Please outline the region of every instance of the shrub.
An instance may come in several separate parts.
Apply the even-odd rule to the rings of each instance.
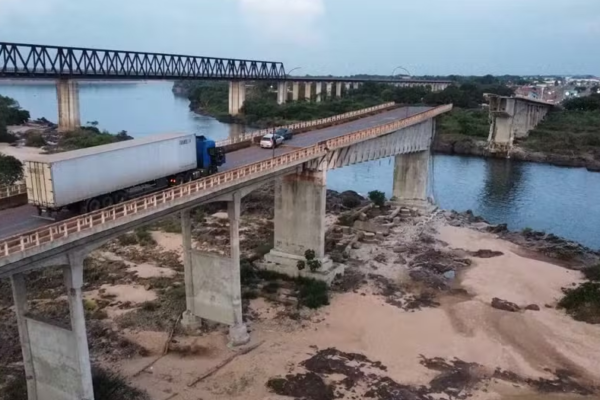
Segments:
[[[380,207],[384,206],[386,200],[385,193],[382,192],[377,190],[373,190],[375,191],[370,191],[368,194],[369,198],[376,206]]]
[[[591,281],[600,281],[600,264],[598,264],[598,265],[586,268],[582,270],[583,273],[586,278]]]
[[[39,148],[47,145],[47,144],[41,133],[32,133],[26,137],[25,145],[29,147],[37,147]]]
[[[297,281],[300,286],[298,296],[299,306],[305,306],[312,309],[315,309],[325,305],[329,305],[329,301],[328,288],[326,282],[308,278],[298,278]]]
[[[314,273],[315,272],[320,269],[322,265],[321,261],[314,259],[307,261],[307,265],[309,266],[310,271]]]
[[[117,238],[120,245],[123,246],[127,246],[139,244],[137,238],[135,234],[125,234]]]
[[[307,261],[311,261],[311,260],[315,259],[316,255],[316,252],[313,250],[309,249],[305,251],[305,254],[304,254]]]
[[[15,135],[6,131],[6,127],[4,126],[0,123],[0,143],[15,143],[18,139],[19,138]]]
[[[141,227],[135,229],[135,234],[137,238],[138,243],[142,246],[153,246],[157,244],[147,227]]]
[[[300,271],[304,270],[306,266],[306,262],[303,260],[299,260],[297,263],[297,269]]]
[[[595,324],[600,323],[600,282],[586,282],[575,288],[565,290],[565,295],[558,304],[558,307],[566,310],[568,314],[577,320]]]

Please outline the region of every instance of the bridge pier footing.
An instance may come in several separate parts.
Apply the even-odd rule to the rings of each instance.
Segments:
[[[200,328],[203,319],[229,325],[229,339],[231,345],[236,346],[246,344],[250,339],[242,314],[240,263],[239,227],[241,204],[241,194],[237,191],[228,202],[228,212],[230,228],[230,255],[226,257],[205,253],[192,249],[191,234],[191,220],[189,210],[181,213],[183,240],[183,252],[186,298],[186,310],[182,317],[182,325],[191,331]]]
[[[63,268],[64,283],[66,287],[70,313],[70,323],[68,328],[56,325],[48,321],[41,321],[28,316],[27,293],[24,274],[11,275],[11,280],[19,333],[22,349],[27,385],[28,400],[55,399],[75,399],[94,400],[91,368],[86,330],[82,291],[83,281],[83,254],[75,253],[68,255],[69,265]]]
[[[286,176],[280,179],[276,184],[275,192],[274,247],[265,257],[261,267],[291,276],[303,276],[322,280],[330,284],[337,274],[343,273],[343,267],[333,265],[332,261],[325,255],[325,235],[326,175],[325,171],[317,171],[305,170],[300,173]],[[321,262],[321,266],[315,273],[311,272],[307,264],[303,270],[298,270],[298,261],[306,261],[305,255],[307,250],[312,250],[315,254],[315,259]]]
[[[393,191],[393,196],[398,205],[412,208],[415,207],[422,210],[432,208],[427,197],[428,180],[429,176],[430,150],[413,153],[403,154],[395,156]]]
[[[80,117],[79,94],[77,81],[65,79],[61,79],[56,82],[58,110],[58,130],[61,132],[73,131],[81,126]]]

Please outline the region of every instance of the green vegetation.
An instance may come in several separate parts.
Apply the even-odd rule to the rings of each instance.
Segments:
[[[28,111],[21,109],[17,101],[11,98],[0,95],[0,142],[7,143],[12,143],[18,140],[16,136],[7,132],[7,125],[18,125],[27,121],[31,117]]]
[[[467,110],[458,108],[454,108],[450,113],[443,114],[440,118],[438,124],[438,130],[440,134],[464,135],[479,138],[487,138],[490,130],[488,116],[488,112],[484,110]]]
[[[368,194],[369,199],[378,207],[383,207],[385,204],[386,198],[385,193],[377,190],[373,190],[375,191],[370,191]]]
[[[0,185],[11,185],[18,181],[23,180],[23,164],[19,160],[12,156],[7,155],[0,153]]]
[[[523,145],[530,150],[556,154],[573,155],[579,155],[588,153],[600,161],[600,110],[589,110],[585,111],[575,110],[553,111],[531,132],[527,140],[523,141]],[[568,106],[572,103],[568,102],[564,106]],[[580,99],[575,99],[571,101],[576,101]]]
[[[27,136],[25,140],[25,146],[31,147],[35,147],[39,148],[43,147],[47,145],[46,141],[42,135],[41,133],[32,133]]]
[[[586,97],[577,98],[570,100],[565,103],[565,109],[575,111],[600,111],[600,94],[593,94]]]
[[[83,126],[74,131],[65,133],[60,136],[57,146],[61,151],[66,151],[103,145],[132,139],[132,137],[128,135],[126,131],[122,131],[115,135],[112,134],[106,131],[101,131],[95,126]]]
[[[143,226],[145,227],[136,228],[133,233],[128,233],[121,236],[117,239],[120,245],[123,246],[139,245],[142,246],[152,246],[156,245],[156,242],[152,236],[147,226]]]
[[[565,309],[574,319],[594,324],[600,324],[600,264],[583,269],[582,272],[589,281],[582,284],[575,288],[564,289],[565,296],[558,303],[559,308]]]
[[[513,90],[504,85],[507,81],[490,75],[462,82],[458,85],[452,85],[440,92],[431,92],[431,87],[395,87],[388,84],[368,82],[347,93],[340,99],[328,99],[318,103],[301,100],[280,105],[276,103],[275,82],[259,83],[247,89],[247,98],[241,114],[234,117],[228,115],[228,85],[223,82],[179,82],[175,84],[174,91],[189,96],[191,109],[213,115],[223,122],[236,122],[256,127],[267,127],[323,118],[392,101],[398,104],[421,104],[436,105],[452,103],[459,108],[479,108],[484,101],[483,93],[494,93],[502,95],[513,95]],[[474,128],[477,132],[476,136],[481,136],[480,115],[473,115],[475,121],[471,121],[470,115],[464,113],[458,115],[454,124],[461,124],[458,129],[469,132]]]

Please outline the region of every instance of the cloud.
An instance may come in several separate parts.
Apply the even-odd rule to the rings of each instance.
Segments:
[[[324,16],[325,12],[324,0],[239,0],[240,5],[243,16],[249,27],[270,40],[277,41],[290,42],[295,44],[306,45],[317,43],[322,39],[319,24],[320,19]]]

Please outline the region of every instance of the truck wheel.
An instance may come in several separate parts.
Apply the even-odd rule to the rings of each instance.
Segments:
[[[92,212],[100,210],[102,208],[102,204],[99,198],[94,198],[88,200],[85,205],[85,212]]]
[[[185,176],[182,174],[180,174],[176,176],[176,185],[180,185],[184,183],[185,183]]]
[[[113,200],[113,204],[117,204],[125,202],[128,199],[126,193],[124,192],[117,192],[112,195]]]
[[[107,196],[103,196],[101,199],[102,208],[106,208],[111,207],[114,203],[113,204],[113,199],[111,195],[105,195]]]

